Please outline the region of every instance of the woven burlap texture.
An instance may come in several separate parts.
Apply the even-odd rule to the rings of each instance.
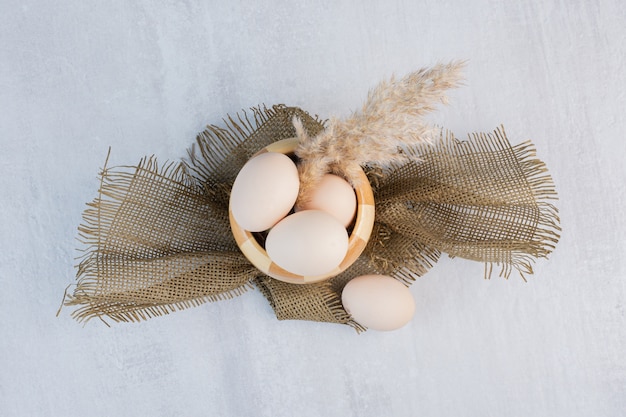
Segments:
[[[497,264],[506,278],[515,269],[523,275],[531,273],[534,259],[547,256],[553,249],[559,237],[558,211],[551,201],[557,197],[552,181],[529,142],[511,147],[501,127],[490,134],[473,134],[468,141],[459,141],[446,132],[437,143],[403,150],[416,158],[401,165],[384,168],[364,167],[372,185],[376,203],[376,218],[372,236],[364,252],[354,265],[329,281],[307,285],[288,284],[266,276],[252,266],[241,254],[230,232],[228,206],[230,188],[241,167],[260,149],[275,141],[295,136],[292,118],[298,116],[311,137],[324,129],[323,122],[298,108],[277,105],[270,108],[260,107],[225,120],[225,128],[212,125],[199,135],[186,160],[160,167],[153,158],[146,158],[133,167],[102,168],[99,195],[84,213],[84,222],[79,229],[81,239],[88,246],[78,269],[76,288],[64,298],[64,305],[79,307],[71,314],[79,321],[87,321],[95,317],[117,321],[136,321],[240,294],[256,285],[272,306],[278,319],[294,319],[348,324],[360,331],[365,329],[352,320],[341,304],[341,289],[353,277],[373,273],[390,275],[408,285],[431,268],[442,253],[483,262],[489,267]]]

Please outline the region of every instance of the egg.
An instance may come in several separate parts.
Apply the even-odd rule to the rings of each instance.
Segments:
[[[299,179],[296,165],[288,156],[275,152],[266,152],[251,159],[244,165],[238,174],[231,189],[230,202],[230,209],[235,220],[242,228],[251,232],[259,232],[271,228],[291,211],[297,197],[299,189]]]
[[[328,213],[320,210],[304,210],[287,216],[270,230],[266,239],[265,248],[269,257],[276,265],[293,274],[309,277],[327,274],[337,268],[346,255],[348,248],[348,235],[344,226],[334,217]]]
[[[382,331],[396,330],[407,324],[413,316],[415,311],[415,303],[409,288],[394,278],[383,275],[364,275],[355,278],[348,282],[342,291],[342,301],[344,308],[356,322],[367,328]]]
[[[336,175],[330,174],[326,174],[312,192],[310,200],[306,203],[297,208],[300,210],[316,209],[326,211],[334,216],[347,228],[354,218],[357,207],[357,201],[355,192],[352,186],[344,179]]]

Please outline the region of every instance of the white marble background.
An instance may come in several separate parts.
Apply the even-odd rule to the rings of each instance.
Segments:
[[[625,75],[626,7],[621,0],[523,1],[248,1],[0,1],[0,362],[0,416],[51,416],[621,416],[626,415],[626,215]],[[410,288],[418,304],[415,319],[399,332],[357,334],[346,326],[277,320],[259,291],[137,324],[115,324],[109,329],[96,320],[83,327],[71,319],[67,307],[56,317],[65,287],[74,282],[75,237],[84,204],[96,196],[98,170],[111,146],[111,165],[135,164],[143,155],[155,154],[163,160],[180,158],[206,123],[219,123],[222,116],[262,103],[297,105],[324,117],[346,115],[358,108],[369,88],[386,77],[451,59],[469,59],[466,87],[453,92],[451,105],[430,118],[463,136],[472,131],[489,131],[503,122],[512,143],[533,139],[559,190],[563,237],[550,260],[537,262],[535,275],[526,284],[519,278],[482,280],[482,264],[445,258]]]

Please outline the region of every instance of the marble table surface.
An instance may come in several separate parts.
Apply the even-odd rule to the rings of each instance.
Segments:
[[[444,0],[437,2],[361,1],[83,1],[1,0],[0,9],[0,318],[0,415],[7,417],[42,416],[519,416],[617,417],[626,414],[626,143],[625,6],[619,0],[518,2]],[[56,316],[66,287],[75,282],[78,226],[85,204],[96,196],[99,172],[110,146],[112,165],[132,165],[148,154],[167,161],[180,159],[205,125],[260,103],[299,106],[323,118],[345,116],[359,108],[369,89],[382,79],[453,59],[467,59],[466,85],[450,94],[450,102],[428,118],[464,138],[470,132],[489,132],[503,123],[513,144],[531,139],[556,182],[563,234],[550,260],[540,260],[527,283],[517,276],[484,280],[482,264],[445,257],[410,287],[417,306],[414,319],[399,331],[357,333],[347,326],[297,321],[278,321],[259,290],[135,324],[76,323],[67,307]]]

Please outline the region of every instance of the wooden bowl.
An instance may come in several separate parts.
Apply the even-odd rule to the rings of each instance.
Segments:
[[[375,206],[373,194],[370,184],[364,172],[361,170],[361,186],[355,189],[357,201],[357,208],[356,219],[350,233],[347,254],[338,267],[326,274],[314,276],[304,276],[291,273],[276,265],[268,256],[265,250],[252,233],[241,228],[234,219],[231,210],[229,209],[230,223],[233,235],[241,251],[252,264],[266,275],[285,282],[299,284],[313,283],[325,280],[337,275],[353,264],[363,251],[370,237],[374,222],[375,212]],[[275,142],[260,151],[254,156],[268,152],[278,152],[288,155],[294,153],[298,142],[296,137]]]

